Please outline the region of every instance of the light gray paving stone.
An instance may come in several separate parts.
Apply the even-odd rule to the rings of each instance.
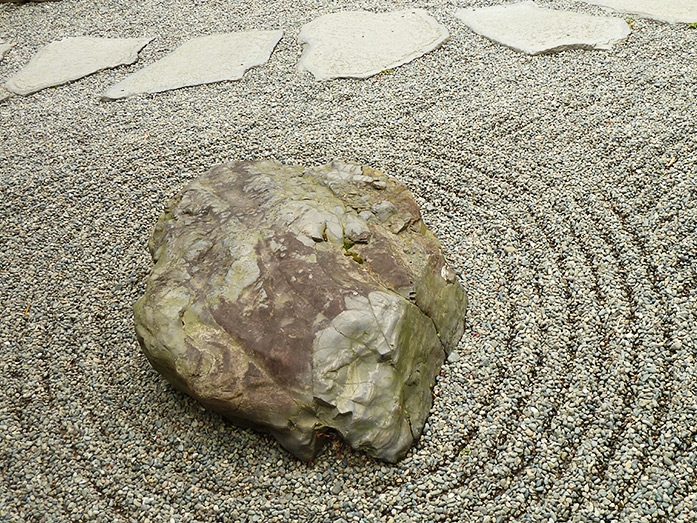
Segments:
[[[200,37],[190,40],[162,59],[130,76],[107,90],[102,96],[102,100],[114,100],[142,93],[154,93],[196,85],[241,79],[247,70],[266,62],[282,36],[282,31],[253,31],[230,33]]]
[[[297,40],[306,47],[299,63],[299,70],[308,70],[319,80],[339,78],[365,78],[406,63],[435,49],[444,43],[449,37],[449,32],[424,10],[413,9],[379,14],[362,11],[345,11],[322,16],[303,26]]]
[[[5,54],[11,49],[12,45],[4,42],[0,42],[0,62]],[[0,87],[0,103],[1,103],[10,97],[13,94]]]
[[[592,16],[571,12],[540,8],[530,1],[516,4],[497,6],[478,9],[461,9],[456,12],[456,16],[475,32],[492,40],[516,50],[532,55],[556,52],[571,49],[610,49],[614,44],[628,36],[630,29],[626,22],[618,18]]]
[[[418,438],[432,405],[432,389],[446,354],[454,349],[463,334],[467,300],[464,291],[444,260],[437,240],[421,223],[419,209],[404,185],[366,166],[335,161],[317,169],[266,162],[231,162],[214,168],[187,187],[164,211],[151,240],[154,267],[144,296],[134,307],[136,329],[145,354],[169,381],[234,422],[270,431],[282,446],[303,460],[312,460],[323,445],[321,434],[331,428],[353,447],[364,450],[377,459],[393,463],[401,459]],[[204,373],[198,362],[208,357],[222,362]],[[202,218],[191,220],[191,212]]]
[[[101,70],[135,62],[138,57],[138,52],[152,39],[148,38],[128,39],[116,39],[85,37],[72,37],[51,43],[39,50],[26,67],[21,70],[6,82],[5,88],[15,94],[28,95],[45,88],[59,85],[73,81]]]
[[[697,1],[693,0],[583,0],[588,3],[610,8],[616,11],[656,20],[672,23],[697,23]]]
[[[12,48],[12,44],[3,42],[0,42],[0,60],[2,60],[2,59],[7,52]]]

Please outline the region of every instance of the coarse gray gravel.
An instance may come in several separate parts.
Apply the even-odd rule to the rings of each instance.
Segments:
[[[477,36],[454,17],[456,9],[496,2],[306,1],[140,0],[0,4],[0,39],[17,44],[0,62],[0,81],[19,70],[41,46],[66,36],[154,37],[136,64],[102,72],[70,84],[2,102],[0,113],[0,521],[470,521],[695,522],[697,516],[697,29],[636,19],[629,39],[607,52],[573,51],[530,58]],[[371,165],[408,183],[471,298],[465,337],[436,384],[433,411],[421,441],[398,466],[380,464],[334,441],[310,466],[297,462],[269,437],[231,426],[173,389],[151,369],[135,341],[131,308],[151,266],[145,243],[165,202],[189,180],[220,161],[263,158],[315,165],[337,158]],[[449,28],[452,38],[439,49],[393,71],[369,79],[320,82],[294,69],[301,50],[294,39],[303,23],[341,9],[390,10],[423,7]],[[268,63],[247,73],[242,80],[135,97],[121,102],[99,102],[103,90],[197,35],[247,29],[283,29],[285,34]],[[592,14],[610,13],[596,6],[564,0],[537,3]]]

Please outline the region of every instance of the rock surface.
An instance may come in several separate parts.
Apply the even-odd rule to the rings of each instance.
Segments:
[[[138,53],[151,39],[147,38],[129,39],[116,39],[85,37],[72,37],[51,43],[39,50],[26,66],[6,82],[5,88],[15,94],[27,95],[48,87],[60,85],[83,77],[103,69],[134,63],[138,57]]]
[[[694,0],[583,0],[588,3],[610,8],[620,12],[670,23],[697,23],[697,2]]]
[[[338,78],[365,78],[409,62],[437,48],[449,38],[449,32],[425,11],[420,9],[376,14],[363,11],[339,12],[320,17],[305,25],[298,36],[298,41],[306,46],[299,63],[299,70],[308,70],[319,80]]]
[[[352,446],[391,463],[401,458],[420,435],[431,406],[434,380],[446,356],[461,338],[467,301],[463,290],[443,258],[438,241],[422,222],[418,208],[405,186],[369,168],[335,162],[319,168],[307,169],[270,162],[219,165],[187,186],[160,217],[149,246],[155,263],[145,294],[135,305],[136,331],[143,350],[153,366],[173,384],[208,407],[241,424],[270,431],[282,445],[301,459],[311,459],[319,447],[318,434],[335,430]]]
[[[8,43],[0,42],[0,62],[5,54],[11,49],[12,45]],[[0,103],[1,103],[13,95],[10,92],[1,87],[0,88]]]
[[[3,42],[0,42],[0,61],[8,51],[12,48],[12,44]]]
[[[609,49],[616,43],[629,35],[630,29],[626,21],[616,18],[592,16],[564,11],[540,8],[530,1],[516,4],[477,9],[459,9],[455,15],[474,31],[485,37],[519,51],[532,55],[556,52],[571,49]]]
[[[152,93],[209,83],[241,79],[248,69],[265,63],[282,36],[282,31],[249,31],[199,37],[188,41],[166,57],[135,73],[107,90],[101,97],[105,100],[113,100],[143,93]]]

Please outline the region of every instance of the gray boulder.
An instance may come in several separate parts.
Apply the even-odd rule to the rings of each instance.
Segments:
[[[405,186],[370,168],[336,162],[310,169],[271,162],[221,164],[187,186],[168,206],[156,225],[149,247],[155,263],[144,295],[134,307],[137,336],[148,359],[172,384],[238,424],[270,431],[284,447],[304,461],[313,458],[319,447],[318,434],[334,430],[352,446],[391,463],[401,458],[420,435],[432,404],[432,387],[445,357],[458,342],[463,332],[467,296],[446,263],[436,238],[422,223],[418,207]]]

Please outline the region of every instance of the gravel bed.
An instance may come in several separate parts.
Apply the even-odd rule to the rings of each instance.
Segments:
[[[335,521],[470,521],[695,522],[697,514],[697,29],[636,19],[629,39],[607,52],[571,51],[531,58],[474,35],[453,17],[459,7],[493,5],[494,1],[391,2],[169,0],[62,2],[0,5],[0,39],[18,44],[0,61],[0,81],[19,70],[39,47],[66,36],[154,37],[137,62],[27,97],[11,97],[0,108],[0,521]],[[399,465],[381,464],[333,440],[311,465],[298,462],[265,435],[232,426],[173,389],[150,368],[135,339],[131,309],[152,266],[145,245],[164,203],[186,183],[221,161],[262,158],[314,165],[336,158],[368,164],[406,182],[422,206],[425,220],[439,237],[470,298],[465,336],[436,383],[434,407],[422,439]],[[351,7],[382,11],[412,7],[427,8],[452,34],[443,47],[407,65],[369,79],[319,82],[294,70],[301,51],[295,39],[301,26],[320,15]],[[100,92],[194,36],[246,29],[283,29],[285,34],[268,63],[247,73],[241,81],[190,88],[114,102],[100,102]],[[538,1],[540,5],[608,15],[602,8],[571,1]]]

